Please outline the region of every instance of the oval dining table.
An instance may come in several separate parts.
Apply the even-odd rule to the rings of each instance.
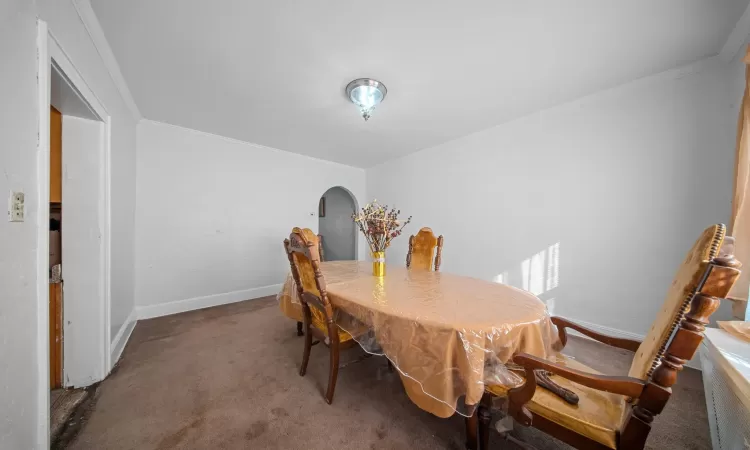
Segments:
[[[552,357],[557,334],[544,303],[531,293],[511,286],[451,273],[409,269],[389,263],[384,277],[373,277],[371,263],[355,261],[330,261],[321,264],[329,298],[337,313],[337,325],[352,335],[367,352],[385,355],[397,369],[410,400],[423,410],[444,418],[462,411],[470,412],[481,399],[486,382],[514,387],[522,382],[521,378],[507,369],[505,365],[518,351],[545,358]],[[293,279],[289,275],[278,297],[282,313],[301,322],[302,312]]]

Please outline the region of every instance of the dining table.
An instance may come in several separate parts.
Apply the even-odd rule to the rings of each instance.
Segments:
[[[487,384],[497,384],[511,388],[523,384],[523,377],[509,368],[513,355],[522,352],[548,359],[554,359],[559,338],[544,302],[530,292],[508,285],[451,273],[412,269],[389,263],[384,277],[372,276],[372,263],[357,261],[331,261],[321,263],[328,298],[334,307],[336,324],[343,330],[349,332],[366,352],[387,357],[398,372],[408,397],[418,407],[439,417],[448,417],[456,413],[470,415],[481,399]],[[289,274],[278,296],[280,310],[290,318],[302,322],[302,308],[293,278]]]

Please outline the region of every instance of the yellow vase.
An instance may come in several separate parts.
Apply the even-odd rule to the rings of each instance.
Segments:
[[[385,277],[385,254],[384,250],[379,252],[372,252],[373,266],[373,276],[380,277]]]

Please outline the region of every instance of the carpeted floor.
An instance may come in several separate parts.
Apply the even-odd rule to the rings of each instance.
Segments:
[[[464,418],[440,419],[418,409],[408,400],[396,375],[388,372],[385,359],[374,357],[341,369],[333,405],[326,405],[321,393],[327,378],[327,348],[314,346],[307,375],[303,379],[297,373],[302,351],[302,338],[296,337],[295,324],[282,316],[273,297],[249,301],[139,322],[115,372],[101,384],[79,431],[67,449],[263,449],[464,449]],[[653,449],[694,449],[711,448],[700,373],[689,368],[682,372],[666,411],[656,419],[648,444]],[[604,373],[625,374],[629,366],[629,354],[583,339],[571,339],[566,352]],[[541,449],[568,448],[534,429],[523,429],[513,433]],[[493,432],[491,448],[516,448]],[[342,364],[361,355],[359,348],[344,352]]]

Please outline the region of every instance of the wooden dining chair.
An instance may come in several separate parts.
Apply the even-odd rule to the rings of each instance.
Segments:
[[[318,247],[320,259],[321,263],[326,261],[324,250],[323,240],[323,236],[320,234],[317,235],[318,241]]]
[[[566,329],[571,329],[607,345],[635,352],[628,376],[604,375],[570,358],[561,363],[555,363],[524,353],[513,356],[513,361],[524,369],[525,384],[509,390],[499,386],[488,386],[477,410],[480,448],[488,449],[491,396],[507,397],[508,413],[521,425],[534,427],[579,449],[644,449],[655,416],[662,412],[672,393],[671,389],[684,364],[693,357],[700,344],[709,318],[738,277],[741,264],[734,259],[734,239],[726,235],[725,226],[720,224],[707,228],[696,242],[679,269],[660,311],[643,341],[607,336],[559,317],[553,317],[563,347],[567,341]],[[546,377],[578,397],[578,402],[574,405],[548,390],[536,386]],[[468,428],[467,441],[472,444],[475,429]],[[477,422],[469,420],[467,427]]]
[[[320,262],[325,262],[325,258],[323,244],[323,237],[321,234],[317,234],[318,244],[318,248],[319,258]],[[296,325],[297,327],[297,336],[303,336],[304,334],[303,327],[303,323],[298,321]]]
[[[356,342],[348,332],[340,329],[335,320],[335,311],[327,295],[325,280],[320,268],[320,261],[318,240],[314,233],[309,229],[294,228],[288,239],[284,239],[284,245],[290,263],[292,275],[296,284],[299,298],[303,308],[304,346],[302,363],[300,369],[300,376],[304,376],[306,372],[314,337],[329,348],[330,357],[328,385],[325,397],[327,403],[332,404],[339,366],[339,356],[340,350],[355,346]]]
[[[442,235],[437,238],[429,227],[422,227],[416,235],[410,236],[406,264],[407,268],[421,269],[430,270],[439,271],[441,260],[441,253],[444,240]],[[434,257],[434,267],[433,264],[433,255]]]

